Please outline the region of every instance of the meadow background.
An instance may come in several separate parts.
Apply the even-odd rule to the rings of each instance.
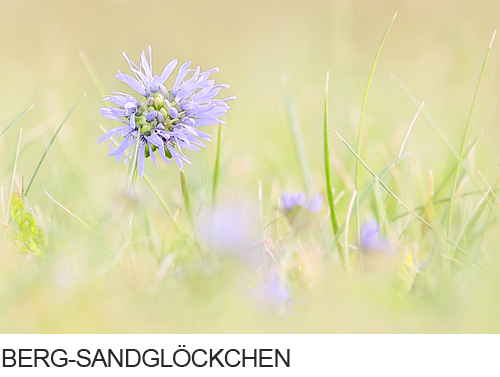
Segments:
[[[337,130],[353,148],[356,144],[363,97],[371,66],[384,33],[395,12],[399,12],[378,60],[368,98],[363,129],[361,156],[376,173],[396,158],[417,109],[389,75],[395,74],[424,106],[455,149],[459,152],[485,53],[500,19],[499,1],[441,0],[222,1],[146,1],[113,0],[83,1],[22,0],[0,3],[2,46],[0,53],[0,131],[30,105],[35,104],[0,140],[0,214],[5,214],[19,128],[23,129],[13,190],[18,191],[28,181],[57,127],[83,94],[87,95],[72,113],[48,153],[27,196],[28,204],[51,240],[41,256],[17,253],[4,223],[0,243],[0,332],[288,332],[499,332],[500,246],[498,215],[500,206],[477,170],[493,188],[499,183],[500,133],[498,108],[500,47],[495,41],[479,89],[466,146],[474,145],[465,159],[480,189],[461,168],[450,236],[459,245],[489,272],[482,270],[411,216],[376,184],[360,207],[360,222],[385,218],[383,235],[395,253],[362,253],[357,241],[355,215],[348,234],[353,273],[346,275],[339,260],[328,213],[323,156],[323,113],[326,72],[330,71],[329,98],[330,154],[335,195],[344,192],[336,207],[340,225],[345,221],[354,187],[355,158],[332,131]],[[146,160],[146,174],[188,235],[178,231],[148,186],[139,180],[135,196],[126,194],[127,168],[107,156],[107,145],[94,143],[102,134],[99,124],[110,130],[114,122],[99,115],[102,97],[81,56],[83,50],[105,92],[129,90],[113,76],[128,69],[122,51],[135,61],[150,44],[153,48],[153,67],[157,75],[173,57],[205,69],[220,67],[220,72],[213,75],[217,82],[232,85],[218,97],[237,96],[224,118],[218,198],[214,216],[211,202],[217,126],[207,128],[214,138],[205,151],[187,153],[194,163],[184,168],[201,240],[198,244],[185,213],[177,166],[160,162],[159,170]],[[421,114],[415,123],[404,150],[411,153],[383,178],[411,209],[426,206],[425,217],[444,235],[453,180],[444,180],[456,167],[457,161]],[[322,210],[307,229],[298,231],[283,217],[271,224],[262,236],[261,227],[281,216],[279,198],[282,191],[306,191],[291,134],[284,80],[294,97],[315,190],[326,198]],[[269,265],[279,278],[279,284],[261,291]],[[51,201],[44,190],[87,224],[95,234]],[[360,188],[370,187],[372,177],[360,166]],[[237,254],[238,241],[258,244]],[[430,170],[433,178],[433,192],[444,183],[432,206]],[[264,255],[266,268],[254,261]],[[386,205],[382,214],[378,204],[381,197]],[[262,202],[258,198],[259,180],[262,184]],[[364,269],[357,261],[366,259]]]

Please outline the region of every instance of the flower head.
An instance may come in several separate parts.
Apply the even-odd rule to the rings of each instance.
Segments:
[[[323,203],[323,199],[322,195],[318,193],[308,200],[304,192],[294,193],[283,191],[281,196],[282,202],[281,210],[283,211],[285,216],[294,229],[299,230],[303,229],[310,225],[316,213],[320,211]]]
[[[214,99],[221,89],[230,87],[224,84],[215,85],[215,80],[209,79],[210,73],[218,71],[218,67],[201,73],[200,68],[189,69],[190,62],[184,63],[180,68],[171,88],[167,88],[165,84],[177,65],[176,58],[167,64],[160,76],[153,74],[151,47],[148,47],[149,62],[143,50],[141,60],[138,66],[123,54],[134,77],[120,72],[115,77],[128,85],[141,96],[138,100],[134,95],[113,91],[110,96],[105,97],[102,101],[109,101],[118,107],[109,106],[101,109],[101,114],[108,118],[121,121],[124,125],[112,129],[98,139],[98,144],[113,136],[109,156],[115,156],[118,162],[125,156],[125,164],[133,151],[127,151],[138,143],[138,157],[137,164],[139,176],[143,176],[145,158],[150,157],[158,168],[155,152],[159,152],[160,157],[165,161],[170,163],[172,159],[182,168],[184,162],[191,163],[181,148],[189,150],[198,150],[205,146],[201,140],[211,141],[209,134],[198,129],[199,127],[224,123],[219,117],[226,113],[229,108],[226,101],[236,98]],[[119,145],[113,149],[113,142],[119,137],[124,138]]]
[[[318,193],[310,200],[306,200],[306,194],[302,192],[296,193],[289,193],[284,190],[281,197],[283,204],[283,209],[285,212],[289,212],[300,207],[304,208],[312,213],[319,212],[321,208],[323,203],[323,199],[322,195]]]
[[[364,223],[361,228],[361,237],[360,241],[362,249],[367,252],[390,252],[390,244],[382,236],[380,227],[378,223],[374,221],[370,221]]]

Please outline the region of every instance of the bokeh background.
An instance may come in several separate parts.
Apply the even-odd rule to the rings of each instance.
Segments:
[[[102,134],[99,124],[109,130],[114,124],[99,114],[102,98],[81,57],[83,53],[91,63],[106,93],[128,89],[113,76],[128,69],[121,52],[125,51],[134,62],[150,44],[153,49],[153,68],[158,74],[173,57],[205,69],[220,67],[216,82],[232,85],[221,96],[237,95],[224,119],[220,196],[251,207],[257,200],[258,181],[263,185],[265,214],[274,211],[277,189],[304,190],[290,132],[285,100],[284,81],[289,81],[298,109],[316,190],[325,194],[322,147],[322,123],[326,71],[330,71],[330,126],[355,145],[364,90],[379,43],[395,12],[399,12],[382,52],[369,95],[363,140],[365,160],[377,171],[395,157],[416,109],[388,75],[394,74],[406,84],[459,150],[484,55],[495,29],[500,25],[500,2],[492,0],[317,0],[313,1],[211,0],[164,1],[94,0],[0,1],[0,130],[31,104],[35,105],[0,142],[2,213],[18,128],[24,128],[15,187],[31,175],[51,136],[77,100],[86,92],[85,98],[68,120],[44,162],[30,192],[29,204],[56,228],[58,251],[44,262],[12,252],[4,239],[0,253],[0,325],[1,332],[426,332],[495,331],[494,317],[500,308],[490,300],[495,294],[478,292],[466,284],[445,289],[424,301],[399,301],[380,290],[327,275],[308,296],[308,305],[284,320],[268,310],[254,310],[239,304],[229,272],[222,275],[189,271],[180,277],[154,280],[165,251],[142,251],[143,241],[160,249],[168,235],[168,220],[145,185],[141,186],[139,211],[146,211],[144,228],[156,229],[155,239],[129,241],[137,244],[104,276],[99,272],[107,263],[94,239],[73,219],[49,201],[44,189],[114,243],[123,242],[119,232],[113,233],[126,171],[125,166],[106,156],[108,147],[94,142]],[[477,145],[476,157],[484,175],[493,183],[497,178],[500,144],[499,112],[495,108],[500,92],[495,72],[500,62],[500,47],[494,43],[480,91],[470,136],[470,141],[484,128],[484,136]],[[413,188],[408,186],[405,199],[415,207],[426,200],[428,169],[438,178],[453,162],[447,149],[423,119],[418,120],[407,145],[423,173]],[[212,142],[205,151],[189,154],[194,164],[185,168],[195,204],[208,199],[216,145]],[[172,209],[183,207],[177,167],[146,164],[146,172]],[[346,202],[353,188],[352,173],[355,159],[332,133],[331,146],[335,188],[347,191]],[[470,303],[486,314],[486,321],[469,321],[475,315]],[[207,128],[215,136],[216,127]]]

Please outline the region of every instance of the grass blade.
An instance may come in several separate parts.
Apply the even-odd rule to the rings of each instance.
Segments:
[[[143,179],[148,185],[152,191],[159,201],[165,211],[171,219],[174,224],[181,232],[186,233],[180,226],[177,222],[174,217],[171,213],[155,188],[147,177],[148,176],[144,175]]]
[[[102,98],[106,97],[106,94],[102,85],[94,68],[91,63],[86,54],[82,49],[79,53],[79,54],[87,69],[91,77],[91,78],[99,93]]]
[[[90,226],[81,219],[67,208],[60,203],[55,200],[45,189],[44,191],[49,198],[51,202],[63,209],[65,211],[74,218],[91,233],[96,237],[96,239],[103,243],[110,252],[112,252],[112,251],[105,243]]]
[[[338,232],[338,227],[337,218],[335,210],[334,197],[334,192],[331,181],[330,160],[329,144],[328,133],[328,93],[329,71],[327,74],[325,95],[324,112],[324,157],[325,171],[327,191],[328,203],[331,215],[332,225],[334,237]]]
[[[0,135],[0,140],[12,126],[25,114],[32,108],[36,105],[33,104],[19,115],[4,129]]]
[[[138,168],[137,170],[138,158],[139,145],[140,137],[140,129],[137,130],[138,133],[136,139],[135,148],[133,152],[133,156],[129,168],[129,173],[128,189],[132,192],[136,185],[138,177]]]
[[[219,179],[220,161],[221,146],[222,132],[222,127],[219,123],[218,130],[216,156],[213,179],[212,194],[212,205],[215,205],[217,195],[218,183]]]
[[[14,182],[18,159],[19,154],[19,150],[22,136],[22,127],[19,131],[19,134],[17,143],[14,155],[13,164],[13,166],[10,179],[9,190],[7,198],[7,202],[5,214],[4,221],[7,225],[9,218],[9,213],[11,205],[10,206],[13,190]]]
[[[342,138],[338,132],[334,131],[344,144],[356,158],[380,184],[401,206],[407,211],[415,217],[422,223],[439,236],[454,247],[468,258],[475,264],[483,270],[489,274],[495,276],[478,262],[470,256],[461,248],[455,243],[446,236],[442,234],[433,226],[411,209],[395,194],[392,191],[371,169],[361,158],[347,142]]]
[[[178,169],[180,170],[180,179],[183,197],[184,199],[185,209],[189,220],[194,230],[195,228],[195,224],[192,209],[188,191],[185,175],[182,169]]]
[[[471,121],[473,111],[482,79],[485,68],[492,46],[496,33],[496,29],[487,50],[482,67],[477,85],[475,91],[465,130],[461,147],[459,152],[461,157],[464,158],[464,151],[467,137]],[[460,164],[458,161],[455,170],[455,174],[454,178],[452,191],[449,206],[448,218],[447,229],[447,236],[449,237],[450,233],[453,213],[453,205],[457,187],[460,168]]]
[[[80,103],[86,95],[85,93],[77,102],[66,116],[56,131],[45,150],[39,162],[38,163],[25,191],[24,192],[24,196],[27,196],[30,188],[37,173],[50,148],[52,145],[58,134],[69,117]]]
[[[310,174],[309,165],[304,140],[302,133],[302,128],[299,117],[298,109],[289,84],[288,81],[284,81],[285,89],[286,104],[294,146],[305,187],[310,194],[312,194],[313,188],[312,178]]]
[[[357,191],[355,190],[352,195],[346,216],[345,224],[344,237],[344,245],[342,253],[342,261],[344,266],[344,270],[346,271],[349,277],[351,269],[349,258],[349,239],[348,235],[349,231],[349,225],[354,203],[357,196]]]
[[[375,69],[383,46],[390,30],[395,20],[397,13],[395,13],[388,27],[385,32],[376,54],[374,61],[372,65],[367,84],[362,105],[361,112],[357,143],[357,154],[361,155],[361,145],[362,131],[365,114],[368,95]],[[357,195],[356,200],[356,224],[358,241],[360,237],[359,216],[359,198]],[[359,167],[358,160],[356,160],[355,169],[355,190],[359,193]]]

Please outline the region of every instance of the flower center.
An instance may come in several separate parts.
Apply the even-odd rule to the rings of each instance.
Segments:
[[[156,92],[141,98],[135,116],[136,129],[140,129],[141,134],[149,136],[157,129],[162,130],[173,131],[175,125],[179,124],[186,114],[182,109],[180,105],[176,103],[173,95],[169,91],[167,99],[161,92]]]

